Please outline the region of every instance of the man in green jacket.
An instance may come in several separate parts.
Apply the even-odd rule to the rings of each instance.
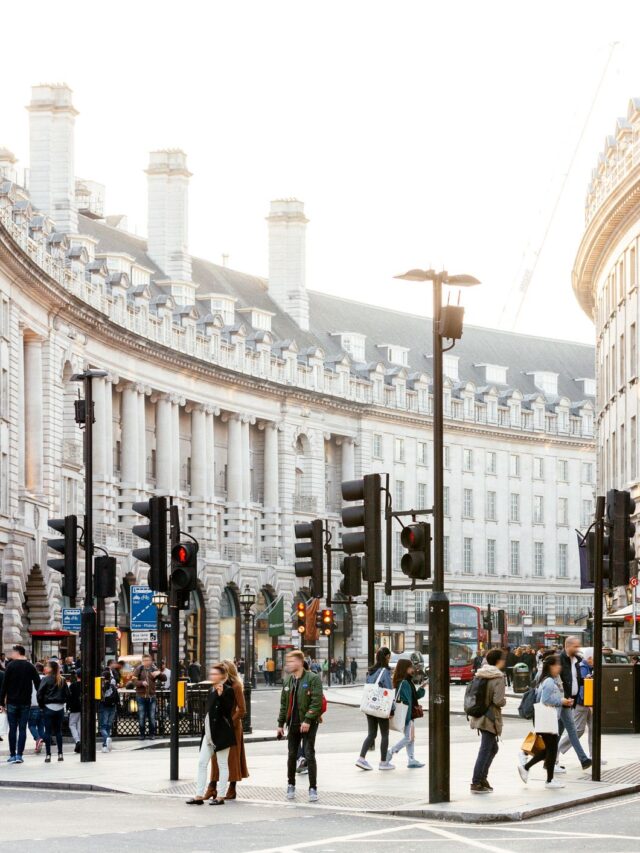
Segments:
[[[303,652],[295,649],[286,656],[285,668],[287,673],[282,689],[277,734],[278,739],[283,739],[285,724],[288,728],[288,759],[287,766],[288,776],[287,799],[295,799],[296,764],[301,741],[303,742],[304,753],[309,775],[309,802],[317,802],[317,766],[315,754],[315,739],[322,712],[323,698],[322,682],[319,675],[305,669]]]

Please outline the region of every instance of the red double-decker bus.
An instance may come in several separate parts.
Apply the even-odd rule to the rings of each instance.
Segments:
[[[473,679],[473,660],[480,651],[486,651],[493,645],[500,645],[503,649],[507,644],[507,634],[506,613],[504,620],[504,630],[495,644],[490,642],[489,633],[483,626],[483,614],[481,608],[475,605],[467,604],[450,604],[450,625],[449,654],[450,680],[463,683],[467,683]],[[495,638],[496,633],[495,626],[493,633]]]

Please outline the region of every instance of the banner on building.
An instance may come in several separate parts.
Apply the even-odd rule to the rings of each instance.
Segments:
[[[282,595],[272,604],[268,614],[268,632],[270,637],[278,637],[284,635],[285,631],[284,626],[284,600]]]

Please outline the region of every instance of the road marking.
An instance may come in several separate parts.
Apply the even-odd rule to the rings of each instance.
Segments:
[[[507,848],[494,846],[483,842],[468,838],[458,834],[433,826],[424,826],[425,830],[441,837],[446,840],[454,840],[458,842],[472,847],[489,851],[493,853],[515,853]],[[420,827],[419,823],[416,828]]]
[[[612,798],[606,803],[586,807],[582,809],[578,807],[570,813],[574,815],[581,815],[624,805],[631,803],[640,801],[640,796],[635,796],[625,800],[624,804],[620,802],[620,798]],[[558,822],[567,818],[567,814],[562,813],[551,817],[538,819],[536,817],[532,822],[536,824],[543,823]]]
[[[413,822],[401,825],[396,825],[383,829],[377,829],[350,835],[340,835],[301,843],[297,843],[293,846],[289,845],[283,845],[252,851],[252,853],[297,853],[298,850],[307,849],[337,842],[344,842],[353,839],[358,839],[388,834],[396,832],[403,829],[410,829],[416,826]]]

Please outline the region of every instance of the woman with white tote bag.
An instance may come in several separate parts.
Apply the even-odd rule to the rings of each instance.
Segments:
[[[373,766],[366,759],[367,752],[374,744],[379,729],[381,737],[380,750],[381,758],[378,769],[383,771],[396,769],[387,759],[389,732],[389,716],[392,709],[393,689],[389,664],[391,653],[389,648],[381,646],[376,655],[376,660],[374,665],[367,675],[366,684],[375,686],[374,690],[367,691],[366,686],[361,707],[367,719],[368,732],[362,746],[360,755],[355,765],[364,770],[373,770]],[[377,714],[367,713],[366,708],[370,706]],[[386,716],[379,716],[382,712]],[[371,696],[366,695],[371,692]]]
[[[547,772],[546,788],[551,789],[563,788],[565,784],[553,778],[559,742],[558,725],[562,706],[572,704],[572,699],[565,699],[562,684],[560,679],[561,663],[558,655],[549,655],[544,659],[538,687],[536,691],[536,703],[534,707],[534,726],[536,733],[541,735],[545,745],[545,749],[519,765],[518,771],[523,782],[527,783],[530,767],[544,760],[544,765]]]
[[[411,660],[402,658],[397,661],[393,676],[393,685],[396,691],[396,698],[393,716],[390,721],[392,730],[403,732],[403,737],[387,752],[387,761],[391,761],[394,754],[398,753],[406,747],[408,761],[407,768],[421,768],[425,765],[416,759],[414,754],[415,742],[413,719],[418,700],[426,694],[424,688],[416,689],[412,679],[415,673],[415,669]]]

